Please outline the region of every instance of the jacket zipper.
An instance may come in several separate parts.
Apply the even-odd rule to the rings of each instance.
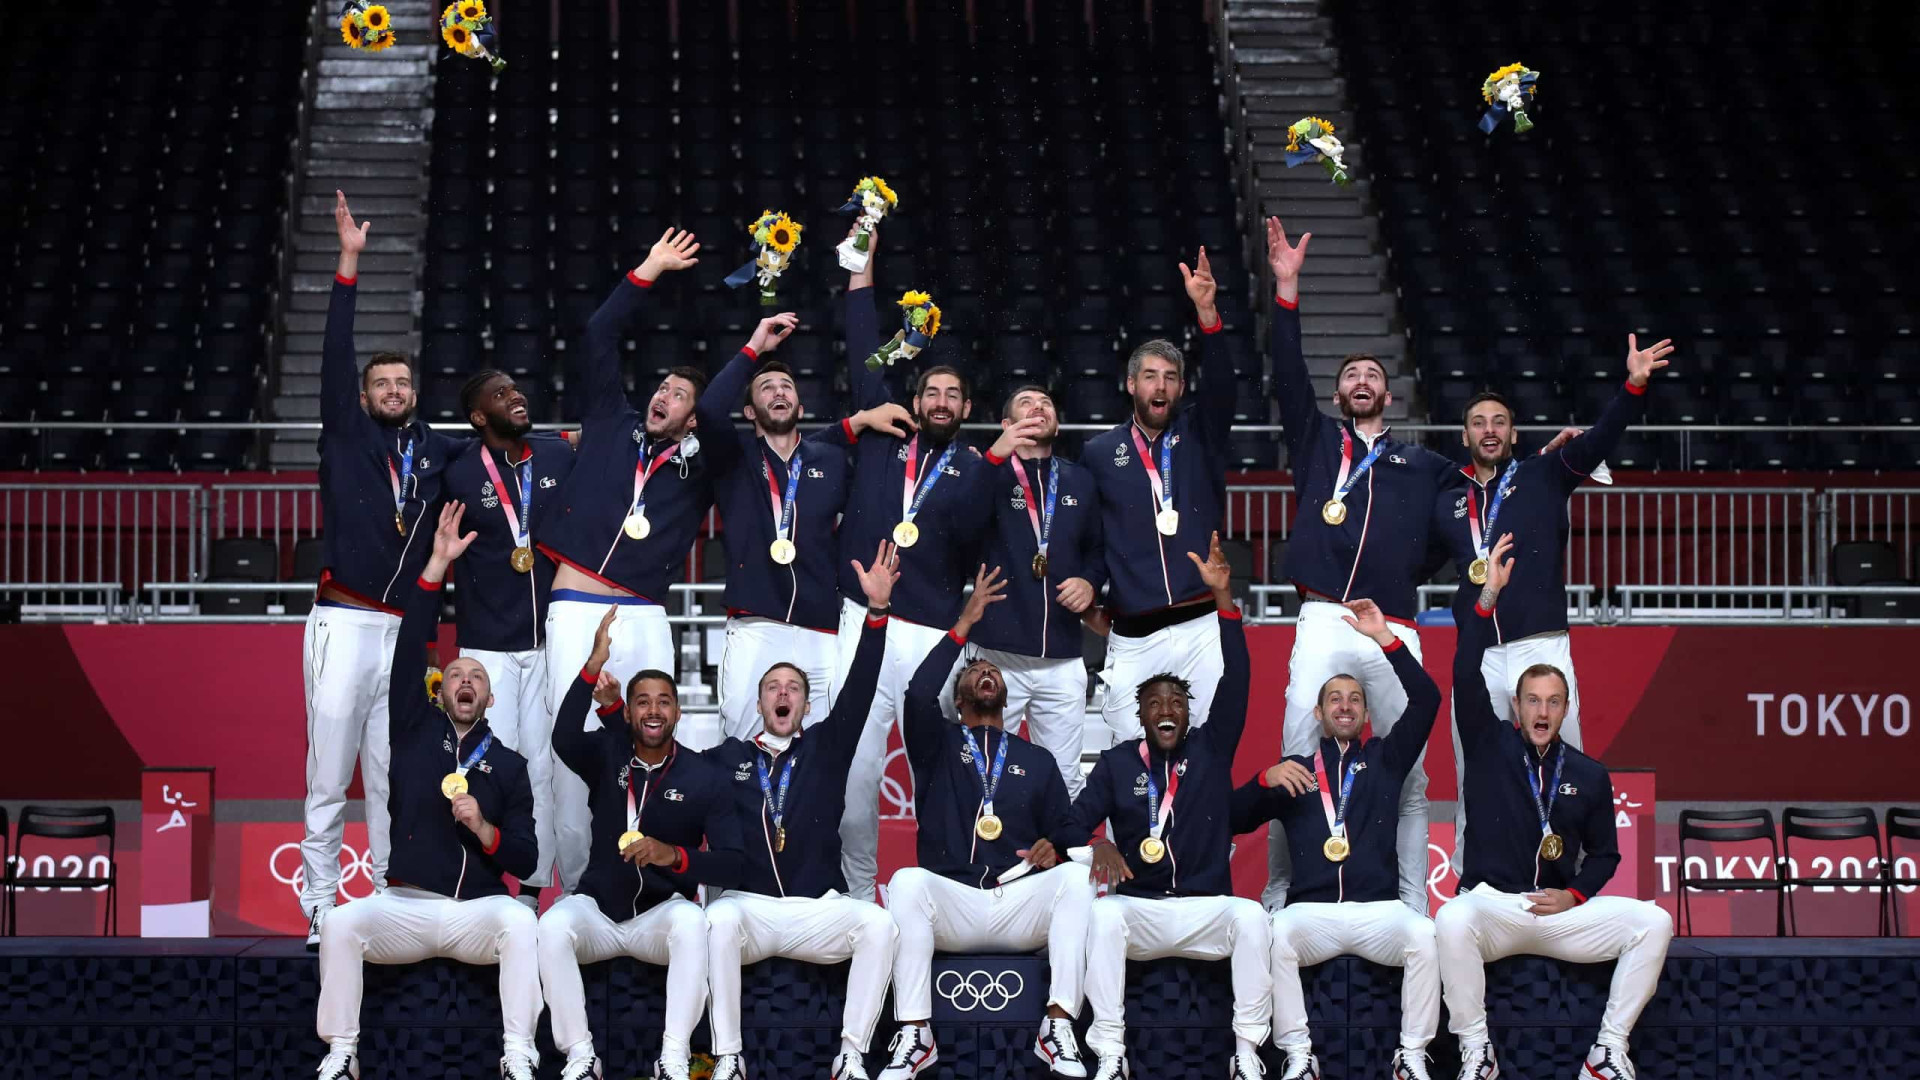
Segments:
[[[1367,472],[1368,494],[1368,505],[1366,513],[1363,517],[1362,535],[1354,555],[1348,582],[1342,596],[1343,603],[1351,599],[1351,593],[1363,552],[1370,525],[1371,513],[1375,501],[1373,480],[1374,476],[1372,469]],[[1385,437],[1383,432],[1381,438]]]
[[[456,881],[453,898],[459,900],[468,861],[468,850],[466,844],[456,836],[456,843],[459,847],[461,858],[461,866]],[[463,739],[456,734],[454,745],[453,758],[457,771],[460,755],[460,750]]]

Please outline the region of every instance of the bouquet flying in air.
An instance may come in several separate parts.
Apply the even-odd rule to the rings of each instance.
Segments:
[[[941,328],[941,311],[928,293],[908,290],[897,304],[903,311],[903,327],[889,340],[864,361],[871,371],[895,364],[898,359],[911,359],[930,344]]]

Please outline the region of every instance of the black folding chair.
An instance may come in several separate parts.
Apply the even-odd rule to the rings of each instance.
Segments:
[[[1776,937],[1785,935],[1785,886],[1780,877],[1782,871],[1773,815],[1770,810],[1761,808],[1750,810],[1711,811],[1683,810],[1680,815],[1679,828],[1681,873],[1680,884],[1680,925],[1682,935],[1690,933],[1690,891],[1773,891],[1776,896]],[[1769,844],[1772,876],[1767,878],[1740,878],[1690,877],[1686,869],[1687,843],[1690,839],[1699,842],[1725,843],[1764,840]]]
[[[1830,842],[1870,838],[1875,850],[1875,865],[1882,868],[1871,876],[1837,877],[1814,877],[1792,873],[1782,878],[1787,890],[1788,926],[1792,935],[1797,936],[1794,888],[1801,885],[1877,889],[1881,891],[1879,908],[1878,933],[1885,937],[1889,932],[1888,899],[1891,890],[1886,881],[1878,816],[1871,807],[1810,808],[1788,807],[1782,812],[1781,833],[1787,869],[1800,867],[1792,853],[1793,839]]]
[[[22,808],[18,822],[15,848],[21,859],[19,866],[25,867],[25,840],[29,835],[52,839],[82,839],[105,836],[108,847],[108,868],[105,876],[89,875],[70,877],[25,875],[16,869],[6,882],[6,915],[10,934],[17,933],[17,900],[20,890],[28,888],[80,889],[105,887],[107,891],[106,913],[103,922],[103,935],[117,935],[117,863],[115,841],[115,816],[111,806],[70,807],[29,806]]]
[[[1892,934],[1900,937],[1899,906],[1894,890],[1899,887],[1920,887],[1920,876],[1903,876],[1898,874],[1895,864],[1898,858],[1893,842],[1896,837],[1920,842],[1920,810],[1910,808],[1888,807],[1885,820],[1886,845],[1882,868],[1887,887],[1887,902],[1890,909]]]

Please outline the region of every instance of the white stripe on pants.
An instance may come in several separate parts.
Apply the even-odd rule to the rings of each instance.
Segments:
[[[1618,959],[1601,1021],[1599,1041],[1625,1047],[1632,1027],[1656,990],[1674,925],[1669,915],[1652,902],[1614,896],[1597,896],[1569,910],[1547,916],[1530,915],[1523,895],[1503,893],[1483,883],[1442,906],[1434,921],[1449,1027],[1463,1045],[1484,1044],[1488,1037],[1485,1007],[1485,962],[1513,955],[1539,955],[1581,964]]]
[[[540,917],[538,925],[539,978],[544,987],[556,1047],[571,1058],[591,1055],[593,1051],[580,966],[623,956],[667,967],[665,1018],[661,1058],[667,1062],[685,1064],[689,1059],[689,1038],[706,1003],[708,988],[708,942],[706,916],[699,906],[678,895],[635,917],[616,923],[605,915],[589,896],[573,893],[556,902]]]
[[[853,898],[874,901],[878,861],[879,816],[912,818],[914,811],[913,791],[888,784],[883,794],[882,783],[888,758],[887,739],[902,714],[902,700],[914,673],[947,631],[892,618],[887,623],[885,652],[872,703],[849,774],[841,829],[843,872]],[[866,617],[866,605],[843,600],[834,688],[836,697],[850,670]],[[951,708],[952,681],[943,678],[941,695]]]
[[[1346,607],[1326,601],[1307,601],[1301,605],[1289,667],[1283,754],[1311,756],[1323,734],[1314,712],[1323,683],[1337,674],[1350,674],[1363,684],[1373,736],[1387,735],[1404,711],[1408,697],[1387,656],[1376,643],[1345,623]],[[1429,911],[1428,871],[1429,861],[1427,778],[1423,753],[1410,772],[1401,795],[1396,843],[1400,877],[1399,896],[1414,912],[1424,915]],[[1280,910],[1290,881],[1290,862],[1283,828],[1276,822],[1269,826],[1269,880],[1261,900],[1270,912]],[[1388,622],[1388,627],[1418,661],[1423,657],[1419,637],[1414,627]]]
[[[307,717],[305,836],[301,844],[303,870],[302,909],[309,914],[317,906],[335,904],[340,878],[339,859],[343,835],[347,792],[357,759],[361,765],[373,886],[383,890],[390,847],[389,784],[389,683],[400,618],[378,611],[316,604],[307,617],[303,639],[303,668]],[[425,694],[425,685],[402,689]]]
[[[806,727],[827,718],[836,686],[834,680],[838,654],[837,635],[762,617],[732,617],[726,623],[725,642],[719,665],[718,686],[722,736],[750,739],[762,729],[757,707],[760,682],[775,663],[792,663],[806,673],[809,686],[809,710]]]
[[[866,1052],[881,1009],[894,961],[898,931],[893,920],[881,906],[832,893],[822,898],[769,896],[732,890],[707,906],[710,970],[712,1051],[716,1056],[741,1052],[741,966],[778,956],[824,965],[851,959],[846,988],[842,1035]]]
[[[1503,723],[1513,724],[1512,701],[1519,674],[1534,664],[1552,664],[1565,673],[1568,681],[1568,712],[1559,733],[1562,740],[1575,749],[1582,749],[1579,719],[1579,700],[1570,647],[1570,634],[1562,631],[1537,635],[1489,648],[1483,656],[1481,671],[1495,713]],[[1456,873],[1464,874],[1466,819],[1464,803],[1464,757],[1458,727],[1456,705],[1451,732],[1456,767],[1455,840],[1452,858]],[[1456,699],[1450,695],[1450,706]]]
[[[538,976],[536,917],[526,906],[505,895],[459,900],[405,886],[338,907],[323,922],[319,959],[320,990],[316,1025],[319,1036],[333,1045],[357,1045],[363,989],[363,963],[406,964],[443,956],[470,964],[498,964],[505,1051],[521,1053],[536,1062],[535,1029],[543,1004]]]
[[[1230,896],[1143,898],[1110,894],[1093,901],[1087,944],[1086,994],[1094,1017],[1087,1033],[1087,1045],[1103,1057],[1124,1054],[1126,961],[1178,956],[1191,959],[1232,959],[1234,1035],[1257,1045],[1268,1037],[1273,1003],[1269,917],[1256,901]]]
[[[1153,676],[1167,672],[1189,681],[1193,696],[1188,709],[1194,728],[1205,724],[1217,685],[1224,671],[1218,620],[1210,607],[1205,614],[1137,638],[1114,633],[1108,635],[1105,667],[1100,676],[1107,689],[1103,707],[1103,720],[1114,734],[1113,745],[1142,735],[1136,694],[1140,683]]]
[[[545,738],[550,747],[555,713],[592,652],[594,637],[608,605],[583,601],[557,600],[550,603],[546,623],[548,693],[545,716]],[[551,855],[543,848],[535,880],[556,881],[571,893],[587,867],[590,830],[587,782],[558,762],[552,769],[552,805],[555,842]],[[677,667],[671,630],[659,605],[617,605],[618,614],[611,629],[610,656],[604,669],[623,683],[638,671],[651,668],[674,673]],[[692,748],[704,749],[689,743],[691,717],[676,727],[676,739]],[[602,727],[598,716],[590,710],[584,725],[589,732]]]
[[[555,845],[555,825],[553,799],[552,717],[548,706],[549,684],[544,650],[504,652],[462,649],[459,655],[479,661],[487,671],[494,700],[486,714],[490,729],[504,745],[524,757],[534,802],[535,829],[540,859],[538,871],[522,884],[543,887],[554,884],[551,876]]]
[[[929,1020],[932,1012],[932,964],[935,951],[1032,951],[1047,947],[1050,972],[1048,1005],[1061,1007],[1070,1017],[1078,1014],[1082,1001],[1092,888],[1087,867],[1073,862],[1063,862],[1043,872],[1033,872],[1004,886],[982,890],[913,866],[897,870],[888,885],[888,909],[899,928],[899,947],[894,967],[895,1017],[903,1023]]]
[[[1084,659],[1078,656],[1067,658],[1041,658],[969,645],[966,651],[968,661],[977,656],[997,665],[1005,680],[1007,703],[1004,716],[1008,731],[1017,731],[1025,723],[1024,738],[1053,755],[1071,798],[1078,795],[1084,781],[1081,762],[1086,714],[1087,671]]]
[[[1397,900],[1388,901],[1290,904],[1272,917],[1273,1019],[1276,1045],[1285,1050],[1311,1051],[1307,1010],[1298,970],[1349,953],[1379,964],[1403,968],[1401,1047],[1422,1051],[1434,1037],[1438,1022],[1440,987],[1434,923]]]

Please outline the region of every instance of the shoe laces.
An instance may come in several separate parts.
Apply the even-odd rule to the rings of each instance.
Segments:
[[[516,1054],[509,1054],[502,1059],[502,1075],[510,1080],[534,1080],[534,1074],[531,1061],[522,1055]]]
[[[1614,1074],[1624,1080],[1636,1080],[1636,1073],[1630,1061],[1624,1053],[1617,1053],[1614,1048],[1601,1044],[1597,1044],[1602,1056],[1601,1063],[1603,1067],[1612,1069]]]
[[[1264,1065],[1259,1059],[1257,1053],[1250,1051],[1236,1051],[1233,1061],[1234,1075],[1250,1078],[1259,1078],[1265,1075]]]
[[[720,1057],[711,1075],[713,1080],[735,1080],[742,1075],[743,1071],[739,1055],[728,1054]]]
[[[561,1072],[561,1080],[588,1080],[592,1077],[596,1059],[590,1056],[567,1061]]]
[[[1124,1059],[1118,1055],[1108,1057],[1104,1056],[1099,1058],[1099,1063],[1093,1080],[1119,1080],[1124,1074]]]
[[[352,1052],[344,1049],[331,1049],[323,1059],[316,1071],[320,1080],[351,1077],[350,1066],[354,1056]]]
[[[1312,1053],[1305,1051],[1296,1051],[1288,1050],[1283,1071],[1283,1080],[1309,1076],[1314,1073]]]
[[[834,1075],[849,1078],[849,1080],[868,1080],[862,1056],[842,1050],[837,1056],[833,1066]]]
[[[1463,1052],[1461,1069],[1458,1080],[1480,1080],[1484,1071],[1492,1062],[1492,1053],[1490,1044],[1479,1048],[1470,1054]]]
[[[892,1055],[888,1068],[900,1068],[908,1065],[921,1044],[920,1037],[921,1028],[917,1025],[902,1028],[896,1035],[890,1045]]]
[[[1403,1048],[1396,1052],[1395,1061],[1397,1068],[1412,1080],[1430,1080],[1430,1075],[1427,1068],[1428,1056],[1424,1051],[1416,1051]]]
[[[1049,1017],[1044,1021],[1042,1032],[1043,1038],[1051,1040],[1059,1049],[1061,1058],[1080,1059],[1080,1054],[1076,1039],[1070,1022],[1062,1019]]]

